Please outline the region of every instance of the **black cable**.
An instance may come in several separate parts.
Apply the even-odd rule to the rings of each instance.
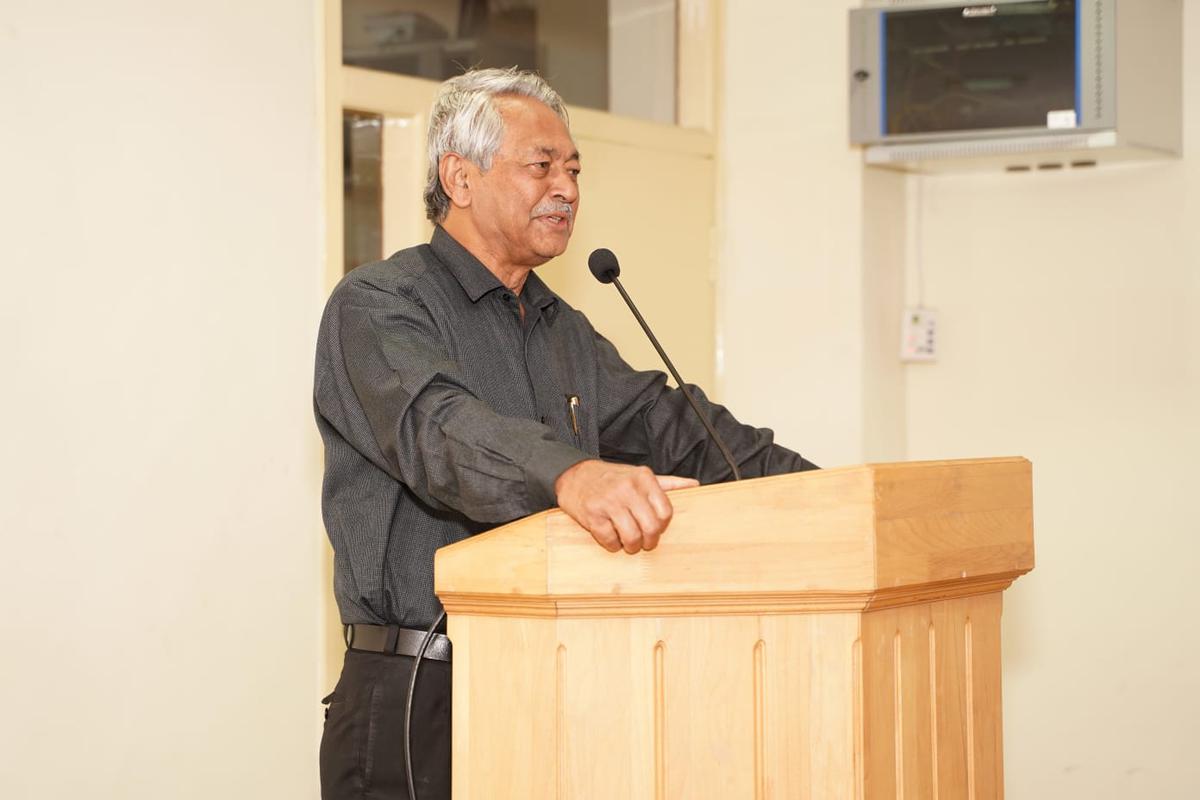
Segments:
[[[411,724],[412,708],[419,667],[425,652],[437,628],[446,617],[444,609],[424,635],[414,660],[405,707],[405,766],[409,796],[410,800],[417,800],[414,783],[411,754]]]

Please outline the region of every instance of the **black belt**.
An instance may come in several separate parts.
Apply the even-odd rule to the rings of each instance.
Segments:
[[[343,627],[347,648],[362,651],[416,657],[427,632],[423,630],[409,629],[393,625],[350,624]],[[447,662],[451,661],[452,648],[449,638],[443,634],[435,633],[429,637],[429,641],[422,658]]]

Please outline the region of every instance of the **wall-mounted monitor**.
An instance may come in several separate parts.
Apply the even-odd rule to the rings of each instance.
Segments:
[[[1015,154],[1105,150],[1121,157],[1177,154],[1180,145],[1181,63],[1181,0],[999,0],[989,3],[882,1],[850,12],[849,46],[850,142],[867,146],[867,162],[938,168],[933,162],[949,159],[960,165],[981,157],[1010,162]]]

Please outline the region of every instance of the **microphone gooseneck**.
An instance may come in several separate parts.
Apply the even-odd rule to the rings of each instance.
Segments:
[[[637,320],[668,369],[688,403],[721,453],[731,470],[734,480],[740,480],[741,476],[735,460],[723,441],[688,390],[685,383],[625,289],[619,280],[620,268],[616,255],[606,248],[600,248],[593,251],[588,260],[589,269],[597,280],[602,283],[613,283]]]

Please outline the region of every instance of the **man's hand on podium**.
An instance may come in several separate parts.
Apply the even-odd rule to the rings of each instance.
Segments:
[[[697,479],[658,475],[648,468],[612,463],[594,459],[580,462],[563,472],[554,483],[559,506],[580,525],[589,531],[595,540],[608,551],[615,552],[621,549],[630,554],[654,549],[673,516],[673,508],[665,491],[699,486]]]

